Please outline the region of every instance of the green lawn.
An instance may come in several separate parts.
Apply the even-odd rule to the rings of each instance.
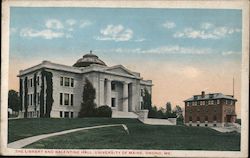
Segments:
[[[11,120],[9,122],[9,142],[31,136],[45,133],[49,133],[66,129],[91,126],[105,124],[109,124],[122,123],[126,124],[129,129],[130,135],[127,134],[122,127],[111,127],[82,131],[59,136],[52,137],[33,143],[25,148],[38,148],[61,149],[106,149],[110,148],[119,149],[151,149],[174,150],[218,150],[225,151],[223,150],[235,151],[240,150],[240,134],[236,133],[220,133],[209,128],[201,127],[171,126],[155,126],[142,124],[142,123],[135,119],[119,119],[97,118],[86,118],[84,119],[33,119]]]

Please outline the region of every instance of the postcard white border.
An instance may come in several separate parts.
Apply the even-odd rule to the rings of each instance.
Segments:
[[[2,139],[1,142],[1,154],[6,155],[24,155],[63,156],[100,156],[119,157],[123,156],[130,157],[151,157],[155,156],[160,157],[248,157],[248,140],[249,122],[248,118],[249,112],[249,68],[249,1],[245,0],[232,0],[234,1],[226,0],[217,1],[209,0],[211,1],[203,0],[189,1],[185,0],[181,1],[173,0],[175,1],[163,1],[135,0],[131,1],[117,0],[87,0],[83,1],[77,0],[72,1],[54,0],[46,0],[42,1],[34,0],[5,0],[2,4],[2,43],[1,47],[2,51],[1,74],[1,114],[0,112],[1,120],[1,128],[0,135]],[[118,8],[171,8],[216,9],[238,9],[242,10],[242,50],[243,56],[242,54],[241,97],[242,102],[241,109],[242,130],[241,135],[241,151],[237,152],[231,151],[217,151],[171,150],[115,150],[111,149],[99,150],[79,150],[33,149],[13,149],[7,148],[7,117],[8,85],[9,54],[9,27],[10,7],[56,7],[95,7]]]

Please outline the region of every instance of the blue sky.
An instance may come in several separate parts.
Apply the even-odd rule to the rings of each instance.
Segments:
[[[207,89],[212,92],[217,91],[228,93],[231,92],[231,77],[235,75],[240,86],[240,78],[242,25],[241,10],[219,9],[169,9],[121,8],[117,9],[113,8],[60,8],[12,7],[10,11],[10,67],[16,75],[18,73],[17,68],[11,65],[14,61],[18,64],[18,69],[23,69],[45,60],[71,65],[83,55],[91,50],[109,65],[122,64],[135,71],[141,72],[147,79],[152,79],[155,84],[155,91],[158,95],[153,97],[157,104],[164,104],[165,100],[170,100],[181,105],[182,100],[188,98],[195,93],[199,93],[202,88]],[[165,92],[167,94],[159,94],[161,88],[168,89],[170,85],[164,85],[167,87],[162,87],[163,83],[167,82],[164,77],[169,79],[169,82],[176,80],[176,76],[181,75],[184,79],[176,83],[175,89],[191,89],[190,83],[199,81],[204,74],[211,76],[210,81],[206,78],[204,82],[197,85],[197,90],[192,90],[188,93],[183,93],[181,97],[170,97],[171,94],[177,96],[179,92],[172,94]],[[214,85],[215,79],[211,78],[220,76],[217,81],[218,85]],[[224,82],[228,83],[224,87],[216,88]],[[156,74],[162,74],[162,78],[156,76]],[[181,84],[185,84],[182,88],[178,87]],[[16,78],[13,82],[18,82]]]

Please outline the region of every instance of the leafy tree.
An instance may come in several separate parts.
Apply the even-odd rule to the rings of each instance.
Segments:
[[[166,111],[167,113],[171,113],[172,111],[171,102],[167,102],[166,105]]]
[[[178,105],[176,105],[175,110],[177,117],[178,118],[183,118],[183,112],[182,108]]]
[[[177,124],[183,125],[181,124],[185,123],[182,121],[184,121],[183,112],[182,108],[178,105],[176,105],[174,112],[176,113],[177,119]]]
[[[154,106],[150,109],[152,110],[149,110],[148,117],[151,118],[157,118],[157,111],[158,111],[156,106]]]
[[[84,85],[82,98],[81,109],[79,113],[79,117],[90,117],[95,115],[95,111],[96,103],[95,105],[94,101],[96,97],[96,93],[95,89],[90,81],[86,78],[85,81],[85,85]]]
[[[112,115],[112,110],[109,106],[105,105],[103,106],[98,107],[95,111],[95,116],[98,117],[111,117]]]
[[[18,95],[18,92],[14,90],[9,90],[8,95],[8,108],[10,108],[14,111],[18,112],[19,111],[21,106],[20,105],[20,99]]]
[[[142,102],[143,109],[148,109],[149,111],[152,110],[152,106],[151,95],[146,88],[144,88],[143,103]]]

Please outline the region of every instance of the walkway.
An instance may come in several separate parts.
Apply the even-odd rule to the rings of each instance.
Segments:
[[[44,134],[27,138],[22,139],[8,144],[8,148],[11,148],[18,149],[22,148],[39,140],[50,137],[55,136],[66,134],[83,130],[95,129],[98,128],[111,127],[118,126],[122,126],[127,133],[128,135],[129,133],[127,126],[123,124],[113,124],[111,125],[104,125],[89,127],[80,128],[68,130],[63,131],[59,132],[52,133],[48,134]]]

